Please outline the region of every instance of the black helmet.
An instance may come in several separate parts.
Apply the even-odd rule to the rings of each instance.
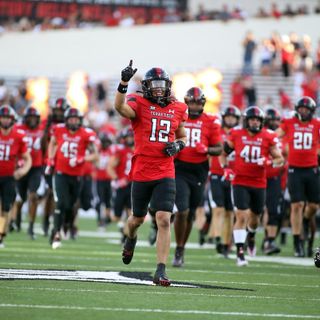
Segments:
[[[68,102],[65,98],[59,97],[61,98],[56,99],[55,103],[51,106],[52,110],[52,119],[54,123],[62,123],[64,120],[64,114],[67,109],[71,107]]]
[[[29,106],[24,110],[23,117],[23,123],[31,129],[37,128],[40,123],[40,114],[38,110],[34,107],[33,106]],[[31,116],[37,119],[34,121],[31,120]]]
[[[81,112],[77,109],[72,107],[66,110],[64,114],[64,118],[66,126],[69,130],[75,131],[79,129],[82,125],[83,116]],[[80,119],[80,120],[79,124],[75,125],[76,124],[70,124],[68,123],[68,119],[72,117],[75,117]]]
[[[161,68],[155,67],[146,72],[145,76],[141,82],[142,86],[143,96],[150,101],[155,103],[163,107],[170,103],[171,87],[172,83],[167,72]],[[152,91],[159,88],[163,90],[162,96],[154,96]]]
[[[5,125],[4,125],[0,123],[0,127],[4,129],[8,129],[13,126],[17,119],[17,115],[14,109],[9,105],[5,104],[0,107],[0,117],[4,117],[11,118],[11,122]]]
[[[104,149],[108,148],[112,143],[112,138],[111,134],[108,133],[108,132],[102,131],[104,132],[100,132],[98,136],[100,141],[103,148]]]
[[[124,144],[129,147],[132,147],[134,145],[134,141],[133,136],[134,138],[134,133],[132,129],[132,128],[129,127],[122,130],[121,131],[119,137],[120,142]],[[131,139],[128,139],[129,138]]]
[[[206,98],[204,94],[200,88],[196,87],[192,87],[187,91],[185,96],[184,99],[185,103],[187,104],[189,108],[188,109],[189,117],[193,117],[195,118],[199,117],[202,113],[204,109],[204,106],[206,102]],[[202,106],[203,107],[199,110],[191,110],[191,109],[189,105],[191,103],[195,103]]]
[[[247,129],[251,132],[253,133],[257,133],[260,132],[263,127],[264,121],[265,116],[263,111],[258,107],[256,106],[251,106],[253,107],[249,107],[244,111],[243,116],[243,127]],[[260,127],[253,127],[249,126],[248,121],[248,120],[252,118],[256,118],[260,120],[261,122],[259,126]]]
[[[271,107],[265,110],[265,126],[269,129],[274,131],[275,130],[280,126],[274,122],[276,121],[280,121],[281,120],[281,116],[279,112],[275,108]]]
[[[240,120],[241,116],[241,111],[236,106],[232,105],[230,105],[221,112],[222,122],[222,127],[224,127],[231,128],[236,126],[239,125]],[[237,120],[237,121],[234,125],[230,126],[230,125],[226,123],[224,119],[227,116],[234,116]]]
[[[295,106],[295,108],[296,114],[299,119],[303,121],[309,121],[311,120],[316,109],[316,103],[311,97],[305,96],[298,100]],[[302,107],[304,107],[308,109],[310,111],[306,114],[300,114],[302,113],[298,110]]]

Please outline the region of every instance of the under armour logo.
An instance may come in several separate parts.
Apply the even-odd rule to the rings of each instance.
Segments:
[[[157,108],[154,106],[150,106],[150,110],[155,110]]]
[[[169,109],[168,112],[174,114],[175,111],[171,109]]]

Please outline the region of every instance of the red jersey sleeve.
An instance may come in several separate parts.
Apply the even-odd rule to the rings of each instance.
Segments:
[[[288,121],[289,120],[286,119],[282,120],[282,121],[280,125],[280,128],[285,132],[289,131],[288,130]]]
[[[209,145],[215,145],[222,141],[221,133],[221,129],[220,124],[218,119],[216,119],[212,122],[210,130],[210,134]]]
[[[20,130],[17,131],[20,133],[21,133],[21,137],[19,145],[19,154],[23,154],[27,152],[28,150],[28,141],[27,136],[26,136],[24,131]]]
[[[128,95],[126,99],[127,99],[127,104],[136,112],[138,112],[138,107],[137,98],[135,94],[132,94]]]

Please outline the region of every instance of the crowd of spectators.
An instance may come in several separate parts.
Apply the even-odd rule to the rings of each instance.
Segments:
[[[163,11],[155,12],[141,8],[131,8],[124,10],[115,6],[104,15],[103,14],[98,18],[92,19],[85,9],[80,5],[67,16],[56,16],[52,17],[52,14],[48,14],[48,17],[39,18],[24,16],[7,16],[0,13],[0,32],[13,31],[41,31],[58,29],[81,28],[91,28],[97,26],[107,26],[112,27],[117,26],[124,27],[128,27],[136,25],[183,22],[190,21],[202,21],[217,20],[226,22],[230,20],[245,20],[251,17],[264,18],[274,18],[279,19],[284,16],[291,17],[299,15],[306,15],[312,13],[320,14],[320,4],[312,10],[306,5],[298,6],[295,8],[289,3],[284,10],[278,9],[277,3],[272,3],[270,8],[259,8],[256,14],[250,16],[247,11],[238,5],[231,8],[226,4],[219,10],[209,10],[200,4],[198,10],[195,14],[191,14],[188,10],[183,11],[172,8]]]

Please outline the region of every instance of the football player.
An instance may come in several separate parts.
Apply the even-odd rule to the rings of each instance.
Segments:
[[[7,104],[0,107],[0,196],[1,200],[0,223],[0,248],[4,248],[4,237],[6,237],[9,213],[12,207],[16,197],[15,186],[15,181],[20,179],[27,174],[31,167],[32,161],[28,148],[25,133],[24,131],[14,126],[16,119],[16,114],[13,108]],[[17,169],[16,164],[19,159],[22,159],[21,164]]]
[[[64,123],[64,113],[70,106],[65,98],[59,97],[51,107],[50,113],[47,120],[45,124],[45,128],[43,137],[41,142],[44,155],[44,164],[46,164],[48,156],[47,153],[48,144],[50,140],[53,130],[54,126],[60,123]],[[47,193],[45,199],[44,210],[43,223],[43,227],[44,235],[47,236],[49,231],[49,217],[53,214],[54,208],[54,202],[52,188],[52,175],[45,175],[46,183],[48,188]]]
[[[253,256],[256,254],[255,235],[259,222],[260,215],[263,213],[265,204],[266,180],[266,164],[271,161],[273,166],[282,166],[284,161],[280,151],[277,146],[278,140],[277,135],[264,128],[264,112],[259,108],[255,106],[246,109],[243,115],[243,127],[234,128],[230,133],[224,145],[225,154],[227,155],[235,151],[234,179],[232,180],[234,205],[237,209],[235,213],[236,220],[233,229],[233,233],[234,241],[237,247],[237,266],[245,266],[248,264],[244,254],[244,245],[248,235],[247,243],[248,255]],[[269,155],[273,158],[269,162]]]
[[[315,214],[318,208],[319,202],[319,174],[317,149],[319,140],[320,130],[320,121],[313,117],[316,109],[316,102],[311,98],[306,96],[298,100],[295,106],[295,116],[288,119],[284,119],[277,131],[280,137],[286,136],[289,143],[288,158],[288,187],[291,200],[291,213],[290,217],[294,246],[294,254],[297,258],[305,256],[301,234],[304,207],[306,201],[307,205],[304,214],[305,224],[308,225],[310,220]],[[313,240],[308,243],[309,246],[308,251],[312,253]]]
[[[165,269],[170,247],[170,218],[174,205],[176,189],[175,184],[175,174],[173,157],[185,147],[186,137],[183,123],[187,118],[187,106],[171,97],[171,81],[166,71],[161,68],[153,68],[146,72],[142,81],[143,96],[133,94],[126,96],[129,81],[133,77],[137,70],[132,68],[132,59],[128,66],[121,73],[121,81],[118,87],[115,98],[115,109],[124,117],[130,119],[134,132],[135,149],[130,174],[132,181],[132,209],[133,213],[128,220],[128,236],[124,244],[122,259],[125,264],[129,264],[132,259],[137,239],[137,230],[144,221],[149,203],[151,208],[155,215],[158,228],[157,239],[157,268],[153,279],[154,283],[163,286],[169,286],[171,283],[166,274]]]
[[[93,130],[82,126],[82,121],[83,117],[81,112],[77,109],[71,107],[66,110],[64,116],[65,120],[65,124],[59,124],[54,127],[48,148],[48,157],[46,169],[46,174],[52,174],[55,168],[55,173],[53,177],[53,188],[55,204],[54,221],[54,227],[51,233],[50,242],[54,250],[61,246],[61,236],[60,231],[63,224],[72,221],[74,207],[79,195],[84,166],[85,161],[96,161],[99,157],[94,143],[95,139],[95,134]],[[87,147],[91,152],[86,154]]]
[[[23,123],[17,127],[25,131],[28,145],[32,160],[32,166],[29,172],[17,182],[17,187],[20,198],[16,203],[16,219],[18,228],[20,227],[21,217],[21,209],[28,196],[29,220],[28,234],[33,241],[35,239],[34,228],[38,203],[38,198],[37,191],[41,183],[43,160],[43,151],[41,147],[41,142],[44,132],[44,128],[40,122],[40,114],[34,106],[28,106],[23,113]]]
[[[208,155],[217,156],[221,154],[222,150],[222,146],[220,132],[220,122],[216,117],[211,116],[204,112],[204,106],[206,102],[205,96],[201,89],[197,87],[192,87],[186,93],[184,100],[188,107],[188,118],[185,124],[185,129],[187,136],[186,148],[178,153],[175,159],[176,183],[176,190],[177,190],[175,203],[178,210],[175,214],[174,224],[176,247],[173,262],[173,267],[181,267],[184,263],[184,250],[191,231],[196,210],[202,199],[209,169]]]
[[[231,243],[233,220],[233,205],[231,197],[231,180],[234,176],[233,169],[234,171],[234,152],[228,155],[226,163],[221,163],[221,158],[211,157],[210,174],[211,196],[214,203],[212,205],[212,217],[209,232],[209,237],[215,237],[216,251],[227,257]],[[230,133],[231,129],[239,125],[241,114],[240,110],[232,105],[224,109],[221,113],[222,122],[221,131],[222,140],[225,141]]]

